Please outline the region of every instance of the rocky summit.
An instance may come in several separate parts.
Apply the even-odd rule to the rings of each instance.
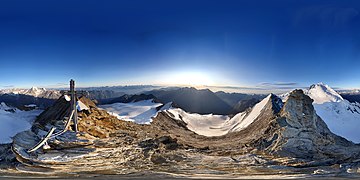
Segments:
[[[271,174],[294,175],[310,174],[317,175],[333,175],[337,174],[356,175],[360,172],[360,146],[332,133],[324,122],[316,113],[312,104],[312,100],[301,90],[294,90],[289,95],[285,104],[277,96],[272,94],[259,114],[250,125],[240,131],[230,132],[224,135],[210,137],[199,135],[188,129],[185,122],[174,118],[172,114],[166,111],[159,112],[150,124],[141,124],[120,120],[99,108],[89,98],[83,97],[78,99],[88,108],[79,112],[79,132],[75,133],[73,123],[65,129],[70,112],[70,104],[63,95],[38,117],[30,130],[19,133],[14,137],[11,145],[1,146],[1,164],[7,174],[26,173],[44,173],[52,175],[84,175],[89,173],[96,174],[126,174],[144,172],[155,172],[194,177],[199,174],[214,177],[221,175],[221,177],[231,177],[243,175],[267,175]],[[48,148],[41,148],[33,152],[28,150],[33,147],[54,127],[58,136],[51,138],[47,141]]]

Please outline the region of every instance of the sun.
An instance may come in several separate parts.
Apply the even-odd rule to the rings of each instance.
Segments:
[[[167,75],[163,78],[163,82],[162,83],[170,85],[176,85],[195,86],[205,86],[214,85],[214,83],[210,75],[207,74],[203,72],[179,72],[177,73],[171,73]]]

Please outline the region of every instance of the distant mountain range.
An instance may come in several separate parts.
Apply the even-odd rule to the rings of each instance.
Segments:
[[[81,90],[82,90],[90,92],[111,92],[115,94],[117,93],[121,93],[122,95],[127,94],[140,94],[144,92],[156,89],[165,88],[162,86],[144,85],[131,85],[127,86],[110,86],[92,87],[80,87],[76,89]],[[119,95],[118,94],[118,96],[106,97],[109,98],[119,97]],[[99,97],[94,98],[97,99],[99,99]]]
[[[28,89],[13,88],[11,89],[0,89],[0,102],[5,102],[5,103],[15,107],[22,108],[26,105],[32,104],[36,105],[40,108],[44,109],[48,107],[53,104],[55,100],[59,98],[62,95],[60,91],[64,89],[49,89],[34,87]],[[82,90],[88,92],[87,96],[91,99],[98,100],[103,100],[117,98],[126,94],[136,94],[155,89],[161,88],[160,86],[142,85],[138,85],[136,86],[113,86],[95,87],[81,88],[77,88],[77,90]]]
[[[89,92],[87,96],[91,99],[97,100],[99,104],[107,104],[119,102],[124,103],[135,101],[150,99],[156,99],[156,101],[163,103],[173,102],[176,106],[181,108],[188,112],[203,114],[211,114],[234,115],[247,109],[252,107],[266,97],[266,95],[256,94],[231,93],[223,92],[224,91],[213,92],[207,89],[184,88],[174,87],[165,88],[158,86],[111,86],[107,87],[78,88],[80,90],[85,90]],[[41,109],[45,109],[54,103],[54,100],[61,96],[60,90],[50,90],[43,88],[38,88],[34,87],[29,89],[6,89],[0,90],[0,102],[4,102],[8,105],[23,109],[25,105],[35,104]],[[341,96],[351,102],[360,102],[360,93],[357,91],[352,91],[350,92],[343,92]],[[133,93],[136,95],[134,96],[126,93]]]
[[[355,92],[351,93],[342,93],[340,94],[342,97],[350,102],[354,102],[352,103],[356,102],[360,103],[360,92]]]
[[[193,88],[181,88],[177,89],[155,90],[146,92],[146,94],[151,94],[158,98],[161,102],[165,103],[172,102],[188,112],[203,114],[218,114],[222,115],[233,114],[243,111],[248,108],[251,107],[265,97],[265,95],[258,95],[235,93],[226,93],[221,91],[215,93],[208,89],[200,89],[200,90]]]
[[[158,99],[164,103],[173,102],[183,109],[188,112],[194,112],[202,114],[208,114],[212,113],[217,114],[225,114],[229,113],[232,109],[232,107],[219,97],[213,92],[207,89],[202,90],[198,90],[194,88],[182,88],[174,90],[154,90],[145,93],[147,94],[151,94],[158,98]]]
[[[29,89],[8,89],[0,90],[0,102],[4,102],[8,105],[19,108],[20,109],[26,109],[27,104],[28,105],[35,105],[42,109],[44,109],[52,105],[55,101],[55,100],[59,98],[61,94],[60,91],[54,90],[48,90],[44,88],[39,88],[33,87]]]
[[[228,104],[232,107],[232,110],[228,113],[231,114],[236,114],[244,111],[250,107],[252,107],[257,103],[267,96],[268,95],[258,94],[253,94],[233,93],[228,93],[221,91],[217,91],[219,92],[215,92],[216,96],[217,96]]]
[[[125,95],[119,97],[106,99],[101,99],[97,100],[98,102],[98,104],[104,104],[121,103],[125,103],[136,102],[146,100],[154,100],[154,102],[160,102],[154,95],[150,94],[142,94],[136,95],[138,94],[133,95],[129,95],[125,94]]]
[[[172,102],[174,106],[179,107],[183,109],[188,112],[203,114],[221,114],[225,115],[230,114],[235,114],[243,111],[259,102],[266,95],[257,95],[234,93],[217,92],[215,93],[207,89],[203,89],[199,90],[194,88],[163,88],[163,89],[144,92],[144,94],[130,95],[124,95],[120,97],[104,99],[99,99],[97,100],[99,104],[124,103],[135,102],[143,100],[147,100],[152,99],[156,102],[165,104],[171,102]]]
[[[59,98],[61,94],[60,91],[56,90],[48,90],[44,88],[33,87],[29,89],[21,89],[17,88],[11,89],[4,89],[0,90],[0,95],[8,94],[9,95],[24,95],[36,97],[41,98],[53,99],[57,99]]]

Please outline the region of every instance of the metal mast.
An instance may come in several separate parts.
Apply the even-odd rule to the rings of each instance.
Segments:
[[[72,78],[70,81],[70,90],[69,94],[71,95],[71,112],[74,111],[73,122],[74,122],[75,132],[78,132],[78,121],[77,104],[77,97],[75,89],[75,82]]]

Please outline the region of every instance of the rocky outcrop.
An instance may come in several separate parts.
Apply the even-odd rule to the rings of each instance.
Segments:
[[[324,122],[316,113],[312,104],[313,100],[303,94],[302,90],[295,90],[290,95],[281,112],[281,116],[277,121],[283,130],[280,134],[281,139],[279,139],[277,143],[282,146],[280,149],[275,146],[273,148],[274,150],[279,149],[278,152],[282,154],[286,154],[290,153],[296,156],[305,157],[309,156],[309,157],[318,159],[327,158],[346,159],[351,157],[357,155],[360,149],[352,143],[343,138],[332,133]]]
[[[242,132],[245,137],[247,143],[251,144],[255,147],[271,154],[285,156],[307,159],[318,160],[324,159],[331,160],[342,161],[359,156],[360,148],[356,145],[339,136],[332,133],[321,118],[316,113],[312,104],[312,100],[300,90],[295,90],[289,94],[288,99],[279,113],[274,115],[273,118],[262,118],[252,126],[250,126]]]

